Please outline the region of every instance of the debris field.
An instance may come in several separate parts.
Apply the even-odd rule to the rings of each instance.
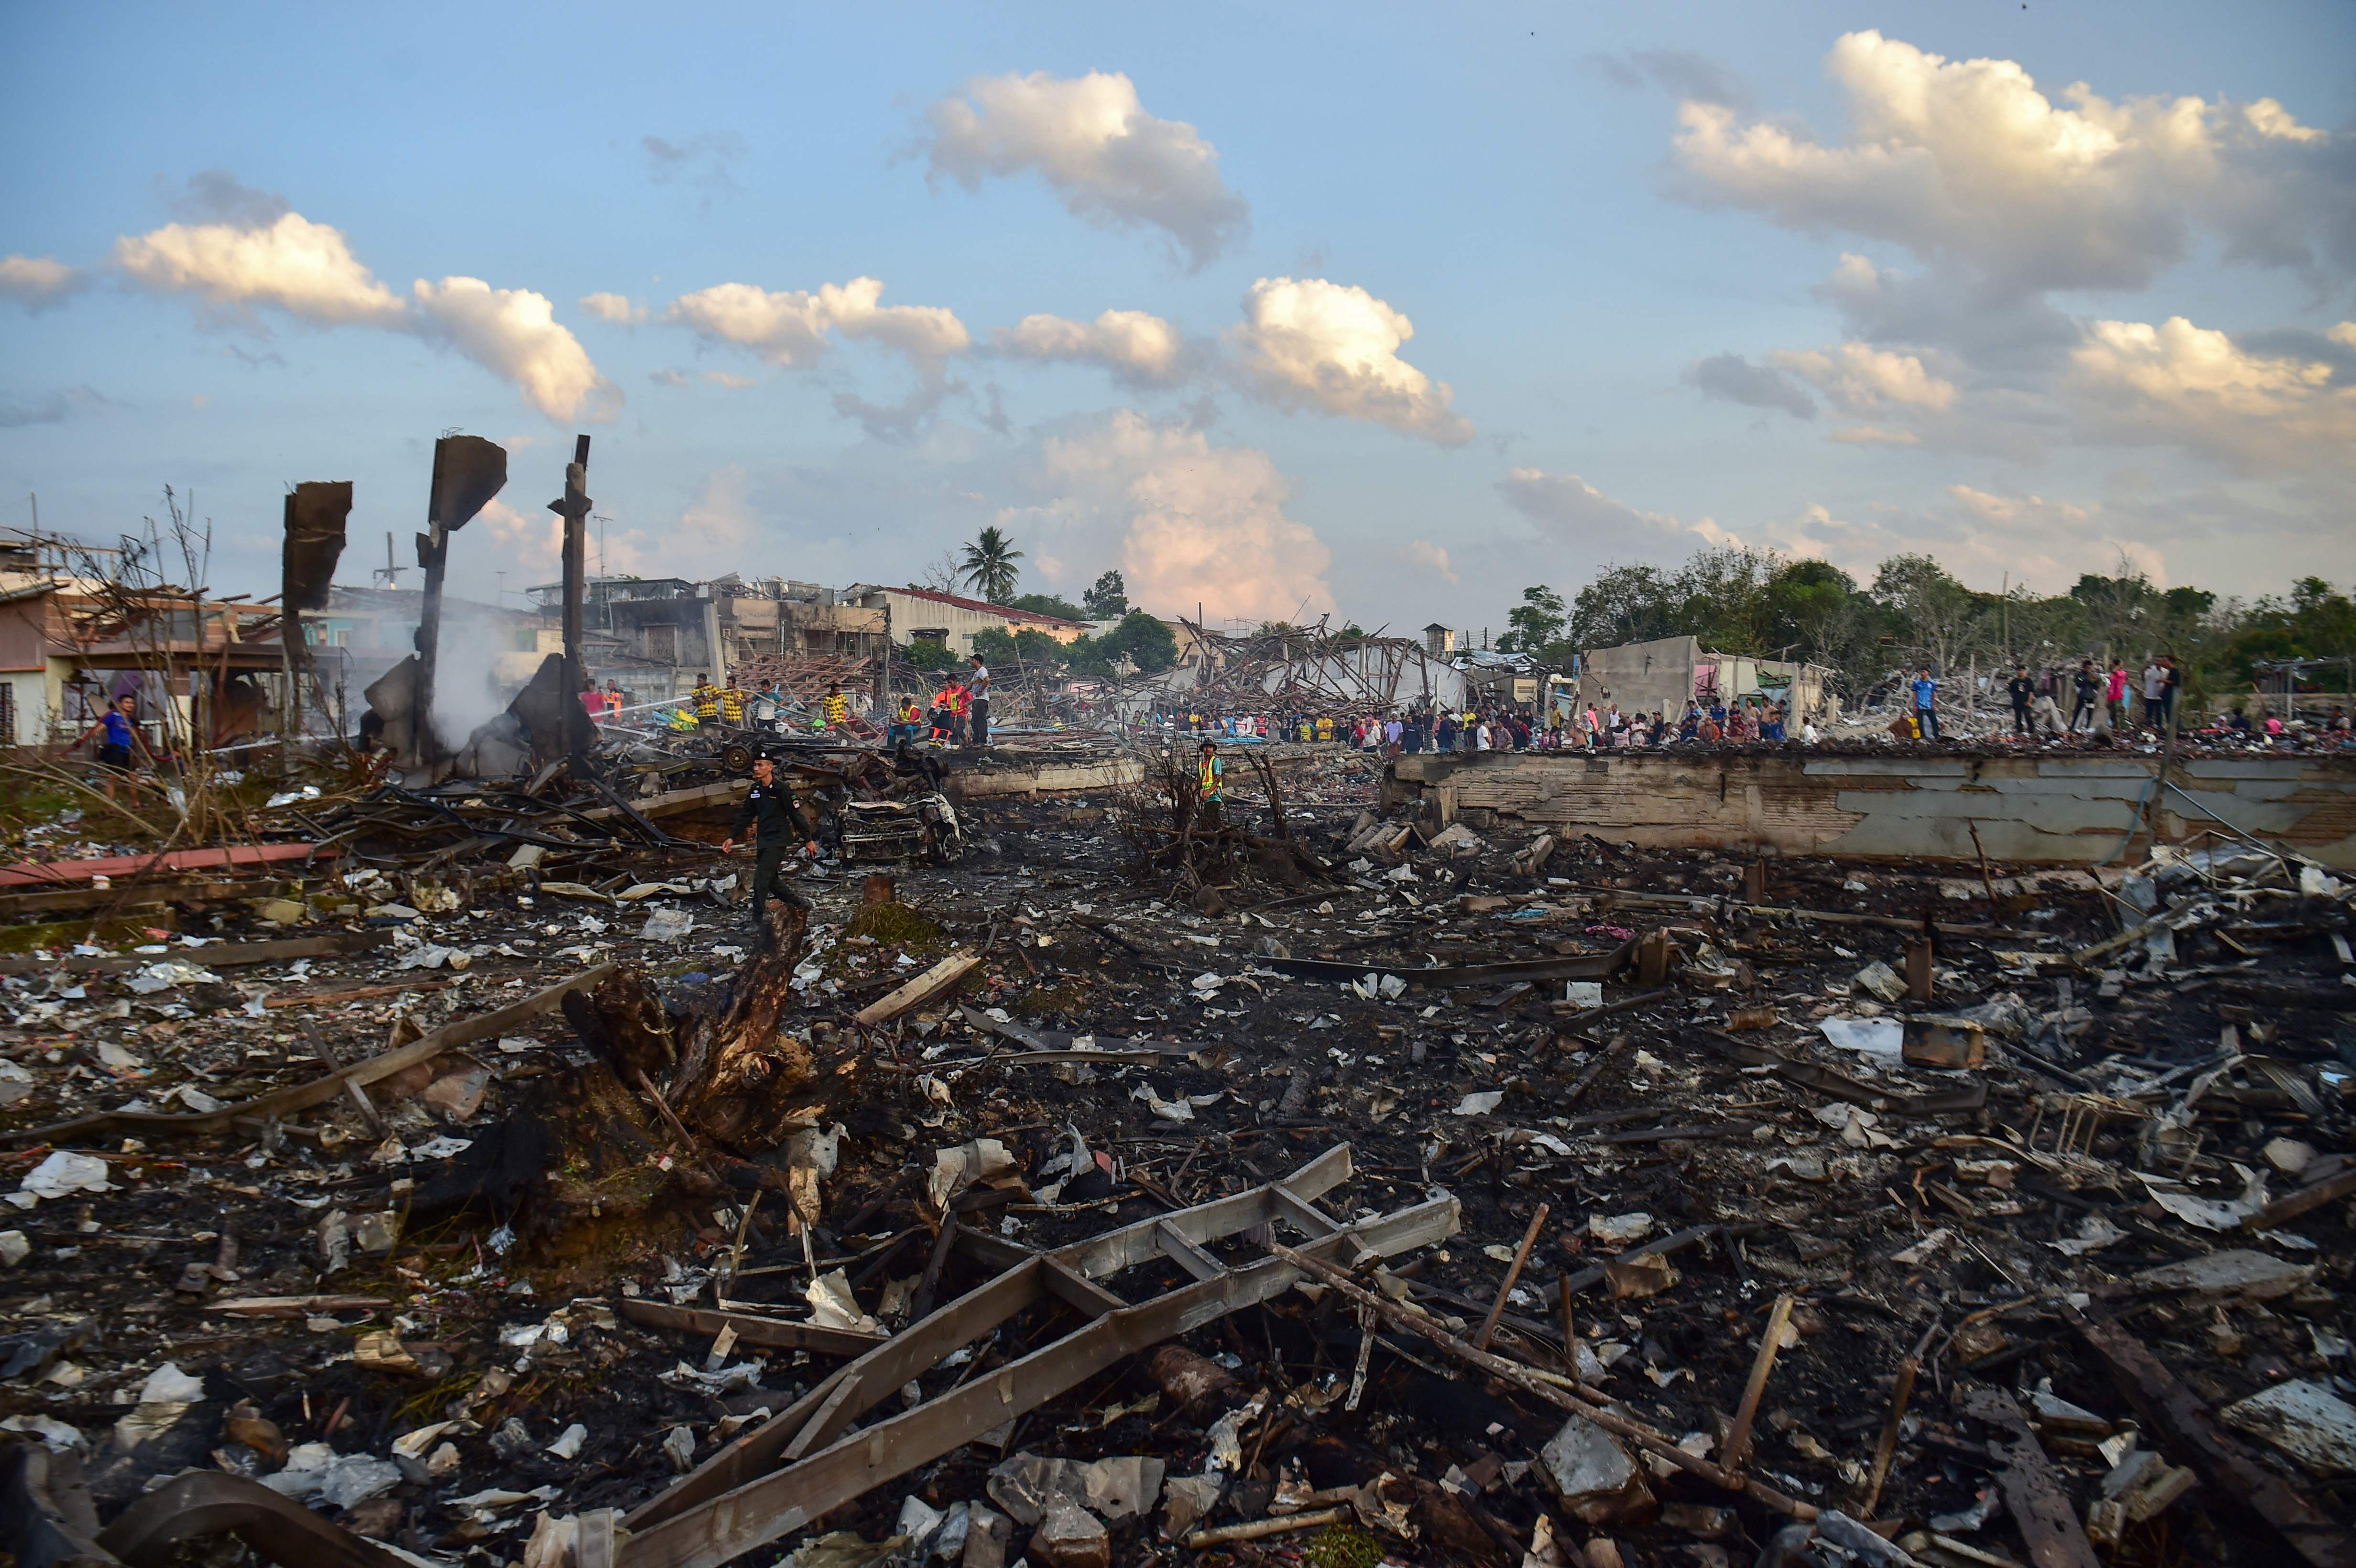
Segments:
[[[1274,766],[1230,773],[1224,826],[1196,825],[1180,757],[1128,791],[958,805],[951,835],[882,838],[901,859],[830,854],[794,880],[810,908],[747,912],[726,774],[653,763],[559,809],[455,783],[392,796],[348,784],[279,809],[382,850],[316,862],[298,894],[19,932],[0,966],[0,1518],[16,1561],[599,1564],[1550,1564],[2356,1563],[2351,1353],[2352,889],[2299,859],[2220,835],[2091,870],[1676,853],[1379,816],[1367,759],[1279,748]],[[830,822],[893,789],[878,775],[818,794]],[[103,849],[49,827],[42,856]]]

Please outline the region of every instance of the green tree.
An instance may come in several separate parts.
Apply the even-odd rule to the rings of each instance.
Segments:
[[[898,657],[916,670],[931,673],[952,668],[960,661],[944,641],[931,638],[916,638],[899,650]]]
[[[1095,620],[1117,620],[1130,613],[1123,575],[1117,570],[1108,570],[1102,573],[1084,596],[1083,603],[1087,613],[1085,618]]]
[[[972,652],[980,655],[986,665],[1013,665],[1019,656],[1016,639],[1002,628],[992,626],[974,632],[971,640]]]
[[[963,581],[987,601],[1002,604],[1011,598],[1019,577],[1018,562],[1025,558],[1023,552],[1014,548],[1012,539],[994,524],[982,528],[974,540],[964,547],[959,564]]]
[[[1902,628],[1901,639],[1918,660],[1929,663],[1942,677],[1949,674],[1984,640],[1997,596],[1975,594],[1927,554],[1912,553],[1885,559],[1878,570],[1872,595],[1891,612]]]
[[[1023,594],[1003,602],[1008,607],[1073,621],[1083,621],[1092,618],[1087,611],[1054,594],[1034,592]]]
[[[1567,625],[1567,607],[1560,594],[1547,585],[1526,586],[1519,603],[1507,612],[1508,630],[1499,637],[1497,645],[1500,651],[1536,654],[1562,640]]]
[[[1157,674],[1171,668],[1177,661],[1178,647],[1175,635],[1165,623],[1143,610],[1131,610],[1100,641],[1113,656],[1126,659],[1144,674]]]

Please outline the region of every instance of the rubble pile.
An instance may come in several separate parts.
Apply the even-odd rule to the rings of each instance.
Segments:
[[[1134,793],[958,805],[955,856],[893,841],[859,862],[841,837],[756,930],[717,840],[736,785],[669,773],[669,753],[622,785],[382,792],[294,807],[338,848],[294,897],[214,901],[187,921],[0,959],[0,1547],[26,1561],[159,1562],[224,1529],[264,1561],[562,1565],[1261,1563],[1547,1565],[2346,1562],[2356,1453],[2349,1301],[2356,888],[2297,858],[2219,837],[2088,873],[1652,851],[1379,816],[1362,758],[1229,774],[1230,819],[1286,848],[1283,874],[1140,862]],[[883,756],[808,762],[831,834],[861,798],[948,798]]]

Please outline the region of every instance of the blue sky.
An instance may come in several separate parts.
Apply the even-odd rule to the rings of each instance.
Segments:
[[[1155,610],[1497,626],[1522,586],[1730,541],[1826,556],[1861,576],[1899,549],[1931,549],[1976,586],[2025,578],[2048,591],[2126,557],[2164,580],[2255,594],[2306,572],[2355,578],[2356,13],[2346,6],[2014,4],[1517,7],[1053,8],[411,7],[323,21],[315,7],[11,7],[0,19],[7,164],[0,251],[0,515],[104,538],[158,510],[168,482],[216,521],[216,587],[271,591],[282,486],[306,478],[358,481],[348,582],[420,522],[432,436],[457,427],[509,445],[511,485],[453,555],[478,597],[550,574],[548,513],[574,429],[594,434],[593,484],[616,569],[900,581],[992,521],[1031,553],[1026,583],[1074,594],[1110,566]]]

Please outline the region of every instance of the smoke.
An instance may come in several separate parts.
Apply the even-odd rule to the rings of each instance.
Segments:
[[[507,624],[487,607],[453,598],[444,598],[439,640],[433,723],[438,740],[453,752],[463,747],[477,727],[503,712],[540,665],[536,655],[514,678],[502,678],[502,664],[510,669],[527,661],[517,656],[530,652],[530,634]]]

